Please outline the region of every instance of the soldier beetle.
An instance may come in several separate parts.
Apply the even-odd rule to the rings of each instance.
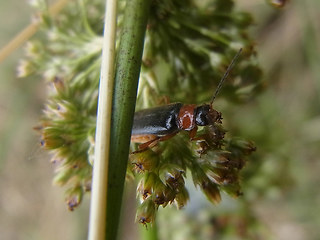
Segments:
[[[181,131],[184,130],[189,132],[190,139],[193,140],[197,132],[197,126],[205,126],[212,125],[215,123],[221,123],[222,118],[221,113],[215,110],[212,105],[224,82],[232,68],[235,62],[241,53],[242,49],[240,49],[233,59],[220,81],[214,94],[209,104],[205,104],[198,106],[195,104],[174,103],[162,106],[140,110],[135,113],[132,131],[131,142],[142,143],[138,146],[140,151],[144,151],[149,147],[151,148],[158,144],[158,142],[166,140],[174,136]]]

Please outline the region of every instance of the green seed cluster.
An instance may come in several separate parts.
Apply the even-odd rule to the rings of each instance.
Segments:
[[[79,205],[85,192],[90,191],[91,185],[92,168],[91,163],[93,156],[97,103],[101,49],[102,49],[102,22],[98,20],[97,16],[102,16],[104,7],[99,5],[99,1],[93,1],[92,5],[84,6],[77,2],[72,1],[65,10],[54,19],[44,14],[40,20],[44,30],[39,37],[29,42],[26,47],[26,59],[22,61],[18,68],[19,77],[32,76],[39,76],[46,81],[48,88],[48,99],[45,104],[40,124],[36,129],[41,133],[41,144],[44,149],[49,150],[52,155],[52,162],[57,169],[53,181],[56,185],[66,186],[66,201],[69,209],[72,210]]]
[[[261,77],[262,73],[256,62],[254,44],[248,35],[247,31],[253,20],[250,14],[234,10],[234,4],[232,0],[197,1],[187,0],[183,1],[175,0],[166,0],[162,1],[155,1],[152,6],[144,53],[145,66],[154,70],[157,76],[162,76],[158,81],[158,89],[178,101],[196,103],[202,103],[210,99],[221,77],[233,58],[240,48],[244,50],[231,73],[223,88],[223,95],[230,100],[240,102],[248,99],[263,88]],[[162,74],[165,67],[169,71],[167,75]],[[162,71],[158,71],[160,65]]]
[[[140,152],[133,152],[130,156],[130,162],[135,173],[141,177],[137,189],[137,193],[141,203],[138,209],[136,217],[137,221],[144,224],[151,223],[155,220],[156,211],[160,206],[165,207],[169,204],[174,203],[178,209],[184,207],[189,199],[189,195],[185,185],[186,172],[190,171],[194,184],[200,188],[210,202],[217,205],[221,200],[221,196],[220,192],[223,191],[234,197],[238,197],[241,193],[239,178],[239,172],[245,164],[246,158],[251,152],[255,151],[255,146],[251,142],[235,138],[233,139],[224,139],[225,132],[220,125],[215,125],[206,127],[199,131],[196,140],[191,141],[183,134],[177,136],[150,149]]]

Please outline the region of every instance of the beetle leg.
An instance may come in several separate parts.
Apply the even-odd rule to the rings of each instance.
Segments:
[[[193,129],[189,131],[189,136],[191,141],[196,140],[195,135],[196,137],[197,129],[198,129],[197,126],[193,126],[195,127]]]
[[[145,151],[148,148],[152,148],[157,145],[160,141],[165,141],[171,138],[177,134],[179,132],[176,132],[174,133],[159,137],[160,136],[154,136],[154,138],[149,141],[146,142],[141,144],[138,146],[139,150],[132,152],[132,154]]]
[[[179,132],[174,132],[176,133],[169,134],[164,136],[158,137],[147,142],[139,145],[139,150],[146,150],[147,147],[152,148],[157,145],[160,141],[165,141],[171,138],[177,134]]]
[[[159,141],[164,141],[169,139],[175,136],[178,132],[177,132],[163,136],[159,138]]]
[[[143,143],[139,145],[138,144],[138,148],[139,150],[131,152],[130,154],[134,154],[139,153],[145,151],[149,148],[151,148],[155,146],[156,146],[159,141],[159,137],[157,137],[147,142]]]
[[[160,137],[155,137],[155,138],[147,142],[143,143],[138,146],[139,150],[142,151],[146,150],[148,147],[151,148],[157,145],[157,144],[160,140]]]
[[[131,142],[141,143],[142,144],[138,145],[139,150],[135,151],[130,154],[132,154],[145,151],[153,142],[158,140],[159,138],[158,136],[149,134],[151,135],[132,135],[131,138]],[[154,147],[156,145],[155,143]]]
[[[131,142],[140,143],[145,143],[155,139],[159,137],[158,136],[150,134],[148,135],[132,135],[131,138]]]

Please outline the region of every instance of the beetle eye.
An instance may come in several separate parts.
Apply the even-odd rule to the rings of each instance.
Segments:
[[[205,126],[209,124],[209,112],[210,108],[209,105],[203,105],[198,107],[197,106],[195,113],[195,119],[196,125],[201,126]]]

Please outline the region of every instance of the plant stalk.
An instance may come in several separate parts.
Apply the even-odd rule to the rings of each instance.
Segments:
[[[110,145],[110,132],[111,124],[112,102],[114,79],[115,53],[116,25],[116,18],[117,0],[106,0],[106,8],[104,32],[101,69],[99,92],[98,107],[96,133],[95,146],[95,154],[93,168],[92,190],[91,195],[89,228],[88,239],[91,240],[98,240],[105,239],[106,235],[106,210],[108,190],[107,186],[108,184],[108,172]]]
[[[112,109],[111,128],[110,155],[108,179],[107,211],[106,234],[106,239],[110,240],[117,239],[117,234],[120,215],[123,191],[128,158],[132,125],[135,107],[137,89],[144,43],[144,39],[151,0],[127,0],[124,16],[124,19],[119,48],[117,53],[115,81]]]
[[[141,240],[158,240],[158,234],[157,225],[156,221],[151,225],[153,226],[148,226],[148,228],[145,228],[147,227],[141,225],[140,228],[140,236]]]

